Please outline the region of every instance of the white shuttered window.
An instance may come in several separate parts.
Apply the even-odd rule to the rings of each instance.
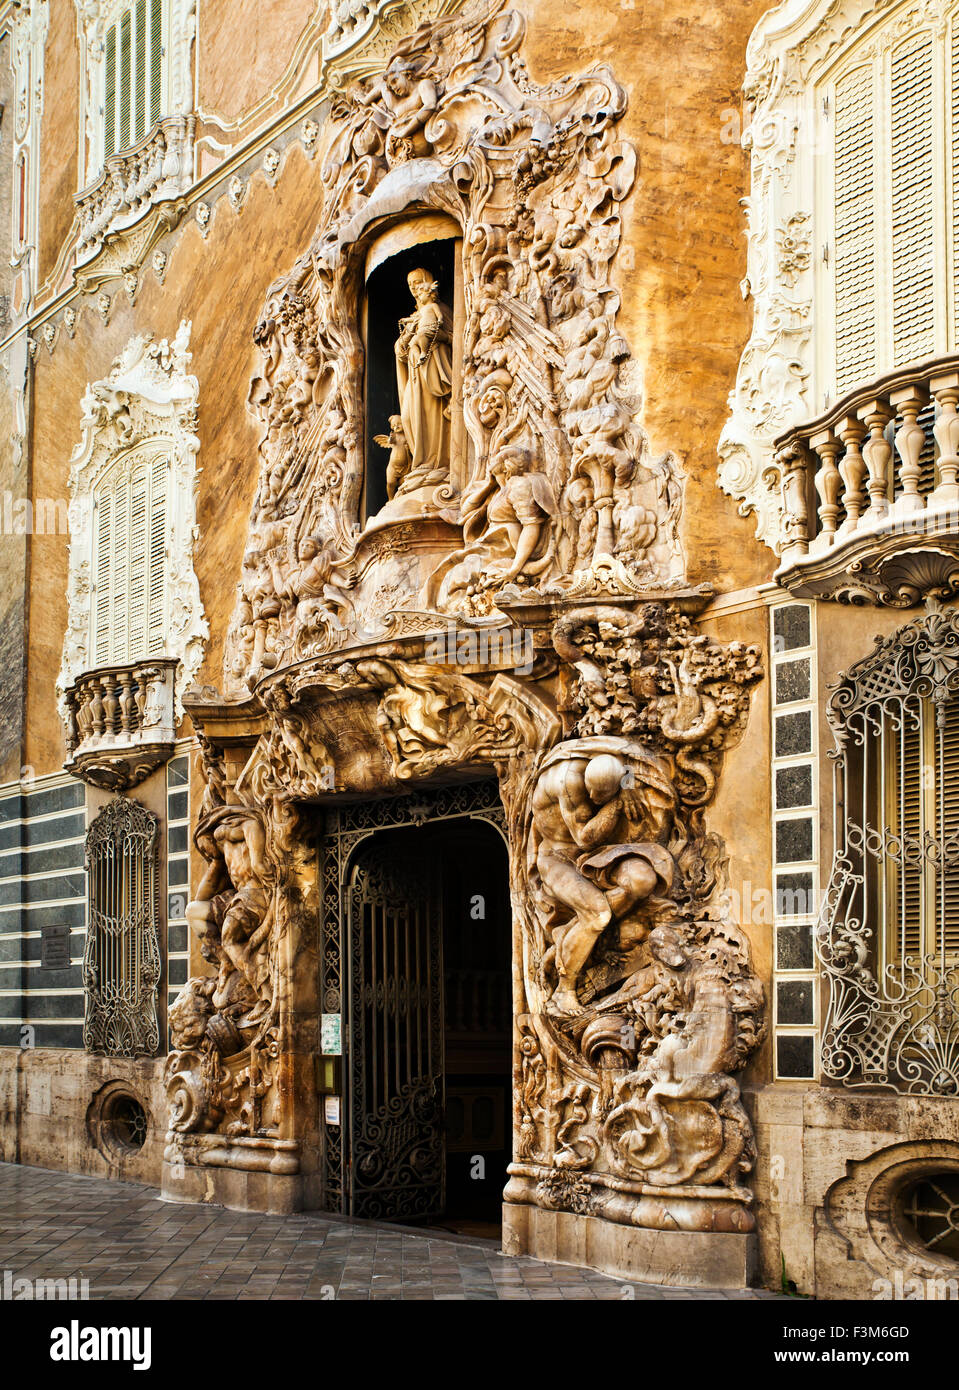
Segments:
[[[103,90],[104,158],[138,143],[160,118],[164,51],[163,30],[163,0],[136,0],[122,9],[106,31],[104,43],[104,85]]]
[[[873,32],[841,62],[820,93],[828,133],[829,171],[825,201],[832,206],[832,236],[825,236],[827,299],[833,325],[831,363],[826,368],[826,391],[833,400],[886,372],[959,347],[959,286],[953,249],[959,229],[959,5],[946,26],[938,30],[895,20]]]
[[[165,653],[166,549],[170,463],[164,455],[137,455],[121,458],[94,492],[94,524],[93,589],[91,648],[94,666],[123,665]]]

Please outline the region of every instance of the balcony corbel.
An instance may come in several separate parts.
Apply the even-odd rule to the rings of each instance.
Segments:
[[[141,782],[173,754],[175,743],[174,683],[178,661],[173,658],[160,658],[130,665],[103,667],[82,674],[65,690],[67,758],[63,767],[90,784],[111,791],[125,790]]]

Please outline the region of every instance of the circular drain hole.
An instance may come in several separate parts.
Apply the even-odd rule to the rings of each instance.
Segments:
[[[903,1218],[924,1248],[939,1256],[959,1262],[959,1171],[947,1171],[932,1174],[908,1186],[902,1193],[900,1210]]]

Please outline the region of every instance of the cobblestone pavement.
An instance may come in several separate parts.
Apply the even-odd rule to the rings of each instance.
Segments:
[[[164,1202],[153,1188],[0,1163],[0,1278],[88,1279],[90,1299],[174,1299],[511,1300],[748,1299],[773,1297],[760,1291],[697,1291],[623,1282],[588,1270],[501,1255],[493,1241],[413,1233],[371,1223],[354,1223],[311,1214],[282,1217],[237,1213],[223,1208]]]

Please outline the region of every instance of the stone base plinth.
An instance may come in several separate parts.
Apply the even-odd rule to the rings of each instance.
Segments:
[[[164,1200],[183,1203],[203,1203],[222,1206],[237,1210],[280,1215],[290,1214],[304,1209],[300,1174],[281,1175],[265,1172],[177,1164],[163,1161],[161,1193]]]
[[[645,1283],[711,1289],[748,1287],[752,1281],[755,1261],[755,1235],[731,1232],[660,1230],[624,1225],[600,1218],[542,1209],[534,1206],[506,1203],[503,1207],[503,1251],[509,1255],[529,1255],[540,1260],[589,1267],[614,1276]]]

